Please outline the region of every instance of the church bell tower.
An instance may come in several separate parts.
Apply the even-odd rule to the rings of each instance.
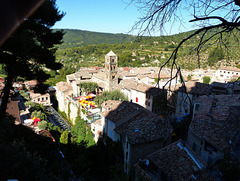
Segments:
[[[105,68],[106,80],[106,84],[105,88],[107,91],[111,91],[116,90],[116,88],[118,84],[118,64],[117,55],[112,51],[110,51],[105,57]]]

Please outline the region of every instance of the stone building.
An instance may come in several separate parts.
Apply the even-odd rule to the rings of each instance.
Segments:
[[[201,96],[195,101],[193,113],[194,117],[189,127],[188,136],[188,143],[191,148],[206,162],[211,165],[217,161],[223,159],[226,155],[230,155],[230,157],[236,161],[240,162],[239,153],[240,155],[240,148],[239,144],[240,140],[240,134],[239,127],[240,121],[239,117],[240,111],[240,102],[239,104],[240,95],[216,95],[214,96]]]
[[[111,91],[115,90],[118,84],[118,64],[117,55],[112,51],[110,51],[105,57],[105,71],[106,77],[105,86],[105,90],[110,91]]]
[[[123,146],[124,158],[124,169],[126,173],[130,173],[133,169],[133,165],[140,159],[144,158],[149,154],[171,143],[171,136],[172,130],[171,126],[167,124],[165,120],[159,117],[155,114],[143,107],[137,104],[131,102],[125,101],[115,101],[109,100],[102,104],[103,112],[101,112],[102,120],[101,119],[102,130],[106,136],[110,138],[114,141],[121,141]]]
[[[145,160],[140,160],[135,166],[136,170],[136,174],[135,181],[143,180],[140,178],[144,178],[144,180],[187,180],[192,181],[194,180],[215,181],[215,179],[207,170],[207,165],[183,140],[179,140],[147,156]]]

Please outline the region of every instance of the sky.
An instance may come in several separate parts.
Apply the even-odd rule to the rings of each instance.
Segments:
[[[131,0],[56,0],[56,3],[59,10],[65,12],[66,14],[61,21],[57,22],[53,28],[61,29],[75,29],[91,31],[97,32],[112,33],[116,33],[131,34],[136,35],[138,31],[129,32],[135,23],[141,17],[141,13],[138,10],[133,4],[129,5],[126,3]],[[175,34],[177,33],[191,30],[190,24],[183,28],[183,26],[179,31],[179,26],[176,22],[175,26],[167,25],[167,34]]]

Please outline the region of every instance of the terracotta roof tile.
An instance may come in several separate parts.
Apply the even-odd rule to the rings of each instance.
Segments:
[[[230,140],[232,141],[235,139],[238,128],[240,121],[239,115],[240,113],[240,95],[218,95],[214,96],[200,96],[195,102],[200,104],[198,109],[193,120],[190,125],[189,130],[190,131],[201,139],[205,140],[217,148],[221,150],[231,147]]]
[[[165,139],[171,134],[172,130],[171,126],[167,125],[162,119],[155,114],[148,110],[137,104],[126,101],[121,102],[117,101],[107,101],[107,105],[103,105],[107,110],[101,113],[105,118],[112,121],[116,126],[116,132],[117,132],[124,137],[127,135],[128,137],[129,143],[134,144],[139,144],[144,142],[148,142],[161,139]]]
[[[190,179],[194,174],[194,177],[198,180],[203,180],[198,178],[205,178],[205,180],[213,181],[215,179],[207,173],[205,169],[207,165],[206,164],[183,140],[179,140],[161,149],[154,153],[150,154],[147,158],[150,162],[150,164],[152,163],[156,166],[163,172],[169,176],[173,180],[190,180]]]
[[[145,109],[141,110],[139,114],[133,117],[128,121],[119,126],[115,129],[117,133],[118,133],[123,137],[127,136],[130,144],[139,144],[147,142],[149,142],[157,140],[164,140],[168,138],[171,134],[172,130],[171,126],[165,123],[164,120],[158,117],[151,112]]]
[[[105,82],[106,76],[105,72],[101,71],[99,71],[99,72],[93,75],[95,77],[101,80],[104,80]]]
[[[58,90],[61,90],[59,91],[64,92],[68,90],[72,90],[73,89],[72,86],[71,86],[66,82],[60,81],[62,82],[58,82],[56,85]]]
[[[139,83],[136,81],[132,79],[124,79],[126,80],[122,80],[120,83],[121,88],[124,88],[130,90],[132,89],[133,90],[139,91],[144,93],[148,90],[153,87],[153,86],[141,83]]]

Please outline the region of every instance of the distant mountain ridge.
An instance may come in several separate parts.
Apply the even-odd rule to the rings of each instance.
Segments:
[[[112,44],[129,42],[135,39],[137,37],[132,35],[122,34],[104,33],[87,31],[74,29],[54,29],[54,31],[58,30],[62,30],[66,33],[65,34],[63,38],[63,44],[59,46],[62,48],[65,48],[80,47],[82,46],[106,43],[108,44]]]

